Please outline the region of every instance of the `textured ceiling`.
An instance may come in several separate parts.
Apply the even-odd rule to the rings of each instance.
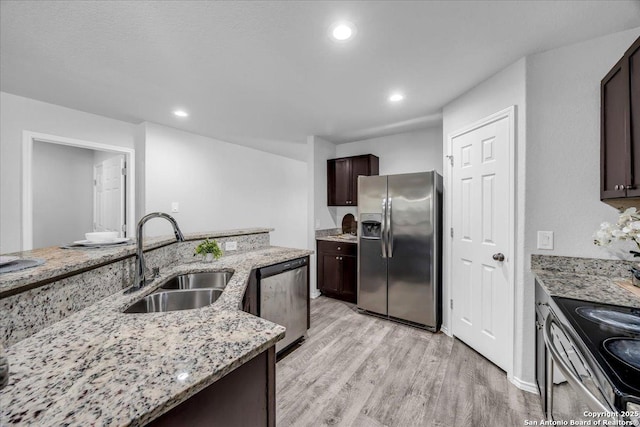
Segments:
[[[319,135],[337,143],[423,127],[440,122],[440,107],[507,65],[528,54],[640,26],[640,1],[523,1],[325,2],[93,1],[2,1],[0,13],[0,90],[134,123],[148,121],[299,158],[306,135]],[[357,36],[349,43],[333,43],[327,35],[329,26],[337,19],[346,19],[357,25]],[[406,100],[393,106],[385,100],[392,89],[406,92]],[[179,106],[191,112],[190,118],[180,120],[170,113]]]

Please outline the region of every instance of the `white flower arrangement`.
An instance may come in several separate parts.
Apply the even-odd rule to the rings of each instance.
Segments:
[[[617,223],[613,224],[607,222],[603,222],[599,230],[594,233],[594,244],[601,246],[610,246],[616,242],[625,241],[633,242],[638,249],[638,251],[633,250],[629,251],[635,257],[640,257],[640,214],[635,207],[627,209],[621,213]]]

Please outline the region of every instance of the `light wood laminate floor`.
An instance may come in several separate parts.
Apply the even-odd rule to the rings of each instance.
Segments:
[[[375,317],[357,313],[354,305],[324,297],[320,297],[311,301],[311,328],[304,343],[277,363],[276,373],[277,427],[326,425],[371,427],[382,426],[410,427],[415,426],[523,426],[525,419],[539,421],[542,417],[538,396],[522,391],[507,381],[505,373],[460,341],[440,333],[436,334]]]

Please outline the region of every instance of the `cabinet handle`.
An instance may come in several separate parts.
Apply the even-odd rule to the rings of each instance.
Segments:
[[[340,257],[336,256],[336,260],[339,260],[339,258]]]
[[[341,250],[341,247],[337,247],[337,250]]]
[[[614,190],[617,190],[615,191],[619,190],[619,185],[615,185],[614,188]]]

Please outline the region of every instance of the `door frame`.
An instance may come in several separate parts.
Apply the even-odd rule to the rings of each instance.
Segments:
[[[509,165],[508,194],[510,198],[508,205],[509,206],[508,243],[507,248],[509,255],[507,259],[510,265],[508,276],[508,280],[510,284],[507,299],[513,303],[507,310],[508,324],[507,343],[511,351],[507,366],[507,378],[513,383],[518,385],[520,381],[514,378],[515,344],[514,330],[515,314],[516,305],[515,294],[517,260],[516,247],[516,208],[517,204],[516,195],[515,169],[516,163],[516,131],[515,126],[516,106],[512,105],[449,134],[447,138],[447,154],[445,158],[445,169],[448,175],[446,181],[449,192],[453,187],[453,181],[452,166],[450,160],[452,156],[452,143],[455,138],[507,117],[509,125],[508,159]],[[446,279],[445,290],[449,300],[452,300],[452,275],[453,263],[451,237],[450,232],[446,232],[446,251],[447,258],[445,275]],[[447,222],[446,227],[451,228],[453,221],[453,197],[445,191],[446,200],[445,204],[447,212],[445,216]],[[444,332],[450,336],[455,336],[455,331],[453,327],[451,306],[449,301],[443,301],[447,314],[447,328]]]
[[[32,173],[33,145],[35,141],[108,152],[125,155],[127,177],[125,186],[127,210],[126,214],[127,228],[127,236],[134,236],[135,212],[135,150],[130,148],[46,134],[28,131],[23,131],[22,136],[22,245],[22,251],[33,249],[33,177]]]

